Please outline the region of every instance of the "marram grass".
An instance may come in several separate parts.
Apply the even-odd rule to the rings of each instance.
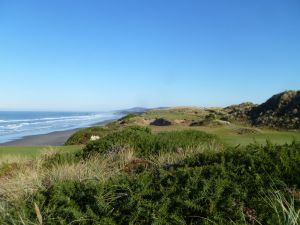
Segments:
[[[173,133],[153,134],[145,128],[128,128],[129,130],[107,135],[99,140],[89,144],[81,153],[50,153],[30,161],[18,162],[19,166],[12,174],[0,178],[6,180],[0,184],[1,195],[0,204],[0,224],[7,224],[152,224],[280,224],[299,224],[300,145],[296,143],[281,145],[274,145],[270,143],[266,145],[252,144],[245,147],[225,147],[213,136],[202,133],[188,133],[184,131]]]

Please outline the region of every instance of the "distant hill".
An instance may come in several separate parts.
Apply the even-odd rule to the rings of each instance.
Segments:
[[[224,110],[229,114],[231,118],[236,120],[247,121],[253,125],[258,126],[265,126],[274,128],[293,129],[300,129],[300,91],[286,91],[281,93],[280,93],[273,96],[264,103],[259,105],[256,105],[252,103],[244,103],[227,107]]]
[[[138,113],[142,113],[149,110],[148,108],[139,107],[135,107],[133,108],[121,110],[118,110],[117,113],[119,114],[123,114]]]
[[[215,116],[215,119],[228,120],[233,122],[237,121],[255,126],[262,126],[279,129],[300,129],[300,91],[286,91],[281,93],[280,93],[273,96],[264,103],[259,105],[249,102],[247,102],[222,108],[206,108],[184,107],[177,107],[169,108],[165,107],[155,108],[143,108],[139,107],[117,111],[121,114],[132,114],[148,116],[157,118],[164,117],[171,120],[175,118],[177,119],[185,120],[185,123],[196,122],[192,120],[202,120],[210,114]]]
[[[143,113],[150,110],[159,109],[164,109],[168,107],[149,108],[139,107],[133,107],[135,108],[126,109],[117,111],[118,114],[123,114],[138,113]]]

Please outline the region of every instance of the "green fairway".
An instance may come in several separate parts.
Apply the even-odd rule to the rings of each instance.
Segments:
[[[187,107],[175,107],[177,108],[172,108],[160,110],[152,110],[144,113],[140,116],[149,120],[157,118],[163,118],[167,119],[173,123],[171,126],[150,126],[153,132],[184,130],[190,129],[202,131],[218,136],[224,144],[236,146],[237,145],[245,145],[256,142],[263,145],[267,140],[275,144],[281,144],[290,143],[294,141],[300,141],[300,131],[290,131],[270,129],[259,127],[252,127],[248,124],[244,122],[233,121],[228,125],[217,125],[208,123],[207,125],[197,126],[188,126],[193,121],[206,120],[206,116],[213,112],[215,114],[215,118],[220,119],[224,116],[224,110],[223,112],[218,108],[211,108],[207,109],[203,108]],[[126,125],[135,124],[139,124],[138,120],[132,117]],[[243,132],[237,132],[241,130]]]
[[[216,134],[224,143],[231,145],[246,145],[255,142],[261,144],[265,144],[267,140],[268,141],[275,144],[282,144],[291,143],[295,140],[296,141],[300,141],[300,133],[298,132],[284,131],[262,130],[261,129],[261,133],[251,134],[238,134],[232,133],[230,130],[222,128],[224,129],[215,130],[212,133]]]
[[[278,131],[267,129],[260,129],[258,133],[242,134],[237,134],[234,130],[242,127],[234,125],[223,127],[206,127],[202,126],[196,127],[183,126],[179,125],[175,125],[173,126],[159,127],[151,126],[152,131],[155,132],[171,131],[178,130],[185,130],[190,129],[202,131],[218,136],[225,144],[236,146],[237,145],[245,145],[256,142],[257,143],[262,144],[266,143],[267,140],[275,144],[280,144],[291,143],[295,140],[296,141],[300,141],[300,132],[286,131]]]
[[[32,157],[37,156],[44,152],[49,151],[53,151],[70,152],[74,152],[79,150],[83,147],[79,145],[75,145],[73,146],[34,146],[30,147],[24,146],[4,146],[0,147],[0,157],[4,155],[16,155],[21,156]]]

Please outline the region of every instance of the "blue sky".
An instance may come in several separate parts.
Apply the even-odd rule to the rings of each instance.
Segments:
[[[183,105],[206,106],[222,106],[245,101],[262,102],[273,94],[289,89],[300,89],[300,0],[225,0],[118,0],[42,0],[35,0],[0,0],[0,110],[68,110],[93,111],[143,106],[149,107]]]

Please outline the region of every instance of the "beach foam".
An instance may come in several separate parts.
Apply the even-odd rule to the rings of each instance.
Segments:
[[[107,120],[114,119],[118,118],[120,116],[113,112],[93,113],[84,113],[52,112],[0,112],[0,143],[3,143],[21,138],[25,136],[41,134],[44,134],[56,131],[62,131],[74,129],[84,127]]]

